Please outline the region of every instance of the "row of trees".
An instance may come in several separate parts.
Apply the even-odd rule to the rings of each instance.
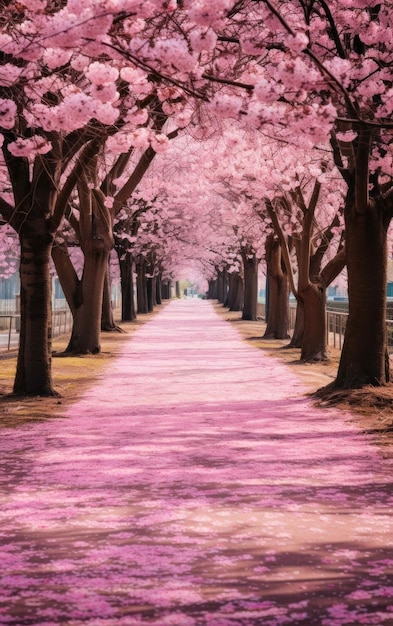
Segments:
[[[325,358],[323,315],[326,288],[346,264],[350,305],[346,336],[335,387],[344,388],[389,382],[385,324],[386,276],[388,229],[392,216],[392,69],[393,57],[389,3],[372,0],[279,0],[155,1],[121,0],[115,2],[26,0],[21,2],[6,1],[1,10],[0,122],[2,142],[0,213],[20,239],[21,331],[15,392],[36,394],[53,393],[50,363],[50,265],[52,255],[74,317],[70,351],[99,351],[99,336],[110,249],[117,247],[125,286],[136,255],[150,277],[177,271],[191,262],[212,282],[217,271],[231,269],[231,299],[242,278],[251,294],[257,263],[266,256],[269,280],[269,308],[268,335],[285,333],[284,302],[290,288],[298,300],[299,324],[294,339],[301,345],[302,359]],[[83,253],[83,273],[77,272],[68,249],[77,241]],[[149,251],[135,255],[146,223],[151,238]],[[246,319],[255,315],[246,295],[243,314]]]

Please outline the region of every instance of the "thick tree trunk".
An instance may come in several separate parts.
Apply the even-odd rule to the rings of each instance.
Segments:
[[[157,305],[161,305],[162,303],[162,283],[161,274],[156,275],[156,286],[155,295],[156,293],[155,300]]]
[[[15,394],[41,396],[56,395],[53,388],[51,372],[51,349],[52,327],[50,263],[52,243],[52,236],[46,232],[41,235],[35,236],[20,235],[21,258],[20,263],[20,300],[21,314],[20,339],[16,373],[13,390]]]
[[[288,348],[301,348],[303,343],[304,331],[304,304],[300,296],[298,297],[296,310],[295,323],[293,331],[291,340],[287,347]]]
[[[218,283],[217,279],[212,280],[208,281],[208,290],[206,295],[207,299],[218,299]]]
[[[148,295],[147,290],[146,267],[146,260],[142,257],[138,257],[136,266],[137,272],[137,313],[142,314],[147,314],[149,310],[148,309]]]
[[[107,332],[122,332],[122,329],[116,324],[113,311],[112,301],[111,294],[111,290],[110,269],[108,265],[104,281],[103,296],[102,311],[101,326],[101,330]]]
[[[108,262],[109,252],[104,251],[98,252],[93,250],[92,252],[85,251],[85,257],[83,273],[79,288],[79,296],[73,320],[73,325],[71,337],[66,352],[77,354],[95,354],[100,352],[100,339],[103,293],[104,285]]]
[[[229,273],[228,280],[228,286],[227,305],[230,311],[242,311],[243,307],[244,297],[244,291],[243,282],[242,278],[238,272],[234,271]]]
[[[325,289],[319,284],[310,283],[308,287],[300,292],[300,296],[303,302],[304,310],[304,330],[301,347],[301,360],[309,362],[327,360],[326,323],[326,296]]]
[[[266,239],[267,286],[268,300],[267,314],[266,318],[267,324],[264,337],[268,339],[285,339],[289,338],[289,285],[288,278],[282,268],[281,249],[279,242],[271,236]]]
[[[156,291],[156,281],[155,277],[151,276],[150,276],[146,278],[147,298],[147,302],[148,312],[152,312],[156,303],[156,297],[155,299]]]
[[[228,279],[227,270],[225,269],[223,270],[219,270],[218,273],[218,287],[217,298],[219,303],[224,304],[226,300],[228,287]]]
[[[267,323],[264,335],[264,338],[271,339],[286,339],[290,337],[289,332],[289,288],[287,276],[284,273],[281,277],[269,275],[269,285],[268,289],[269,293],[269,302],[267,318]]]
[[[129,251],[127,251],[119,257],[119,261],[121,285],[122,305],[122,310],[121,317],[122,321],[132,321],[136,318],[136,314],[134,296],[133,258],[132,255]]]
[[[345,209],[349,305],[349,313],[338,372],[332,387],[336,389],[354,389],[369,385],[380,386],[390,381],[386,336],[386,293],[387,271],[387,227],[383,215],[382,200],[378,206],[370,206],[365,213],[356,215],[355,220],[351,215],[350,206]]]
[[[176,298],[181,298],[180,283],[179,281],[176,281],[175,286],[175,290]],[[169,293],[168,298],[170,298],[170,294]]]
[[[242,253],[244,272],[244,301],[242,317],[243,320],[253,321],[257,320],[258,285],[258,261],[255,254],[249,252],[243,249]]]

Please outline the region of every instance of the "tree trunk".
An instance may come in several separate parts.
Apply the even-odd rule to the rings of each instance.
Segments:
[[[155,292],[156,296],[155,298],[157,306],[162,304],[162,281],[161,274],[156,275],[156,288]]]
[[[209,280],[208,283],[208,290],[206,295],[207,299],[218,299],[218,294],[217,279],[213,279],[215,280]]]
[[[141,256],[139,256],[137,262],[136,266],[137,272],[137,312],[140,314],[148,314],[148,297],[147,290],[146,267],[146,260]]]
[[[228,283],[227,271],[228,270],[224,269],[218,271],[218,289],[217,298],[219,303],[223,304],[226,300],[227,295]]]
[[[301,360],[309,362],[327,360],[326,323],[326,293],[324,288],[319,284],[310,283],[307,288],[300,292],[300,296],[303,302],[304,308],[304,330],[301,348]]]
[[[227,305],[230,311],[242,311],[243,307],[244,295],[243,281],[242,278],[238,272],[234,271],[229,273],[228,280],[228,286]]]
[[[156,293],[156,280],[154,276],[150,276],[146,278],[147,298],[147,302],[148,312],[152,312],[156,303],[155,295]]]
[[[116,324],[113,311],[111,292],[110,268],[108,263],[104,281],[103,296],[102,311],[101,326],[101,330],[107,332],[122,332],[122,329]]]
[[[244,248],[242,250],[242,255],[244,271],[244,301],[242,319],[250,321],[257,321],[258,285],[258,261],[255,254]]]
[[[180,282],[176,280],[175,287],[176,298],[181,298],[180,286]],[[168,295],[168,298],[170,298],[170,295]]]
[[[268,289],[269,295],[269,301],[266,330],[264,334],[264,338],[269,339],[286,339],[290,337],[289,332],[289,288],[287,276],[284,273],[281,277],[269,275],[268,277],[269,285]]]
[[[282,266],[281,247],[278,241],[271,234],[266,241],[267,284],[268,301],[267,314],[266,318],[267,324],[263,338],[272,339],[285,339],[289,338],[289,285],[287,276],[283,270]]]
[[[119,261],[121,284],[122,306],[122,310],[121,317],[122,321],[133,321],[136,317],[134,297],[134,288],[133,265],[133,257],[130,251],[127,251],[119,257]]]
[[[100,352],[100,335],[104,284],[106,274],[109,256],[109,252],[105,251],[98,252],[94,251],[84,251],[85,257],[84,266],[82,278],[79,287],[79,296],[73,320],[73,327],[70,341],[65,352],[76,354],[96,354]]]
[[[295,323],[293,331],[291,340],[287,347],[288,348],[301,348],[303,343],[304,331],[304,304],[300,296],[298,297],[296,310]]]
[[[386,295],[387,273],[387,225],[383,216],[383,199],[375,205],[370,206],[366,212],[353,218],[350,206],[346,206],[345,215],[349,305],[349,313],[338,372],[332,387],[336,389],[355,389],[368,385],[379,386],[389,382],[390,378],[386,336]]]
[[[52,328],[50,262],[52,243],[52,236],[46,231],[43,235],[29,236],[22,233],[20,239],[21,258],[20,263],[20,301],[21,319],[19,348],[16,373],[13,390],[15,394],[38,396],[56,395],[53,388],[51,370],[51,350]]]

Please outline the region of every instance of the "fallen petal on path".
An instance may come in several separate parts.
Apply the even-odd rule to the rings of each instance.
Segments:
[[[232,327],[217,316],[208,301],[194,300],[174,301],[126,341],[119,357],[108,368],[100,384],[87,391],[63,419],[2,431],[0,561],[2,565],[0,597],[0,624],[49,626],[55,624],[102,626],[130,626],[144,624],[185,626],[294,625],[393,624],[393,537],[391,461],[383,459],[371,437],[363,435],[339,410],[316,409],[304,395],[306,389],[289,369],[245,343]]]

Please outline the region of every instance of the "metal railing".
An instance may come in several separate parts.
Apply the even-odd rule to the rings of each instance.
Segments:
[[[19,342],[20,314],[18,313],[13,313],[11,314],[4,314],[0,315],[0,351],[8,351],[18,346]],[[52,311],[52,336],[57,337],[70,331],[72,326],[72,316],[70,310],[68,309],[57,309]]]
[[[348,316],[348,312],[334,311],[327,308],[326,315],[326,333],[327,345],[341,350],[343,345],[344,337]],[[386,322],[387,332],[387,341],[388,347],[393,352],[393,320],[387,318]],[[293,330],[295,325],[296,311],[296,304],[291,303],[289,307],[289,326],[290,330]],[[258,303],[258,317],[265,319],[265,303]]]
[[[346,325],[348,317],[348,313],[344,312],[339,312],[335,311],[327,310],[326,315],[326,331],[327,345],[341,350],[343,343]]]

